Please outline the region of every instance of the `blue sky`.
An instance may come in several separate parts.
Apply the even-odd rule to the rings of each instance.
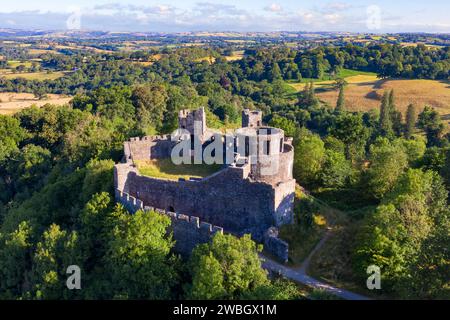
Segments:
[[[450,32],[450,1],[446,0],[374,0],[370,1],[364,0],[268,0],[253,1],[247,0],[229,0],[225,1],[209,0],[76,0],[69,1],[52,0],[19,0],[15,1],[2,1],[0,8],[0,28],[33,29],[88,29],[116,31],[180,32],[187,31],[334,31],[373,32]]]

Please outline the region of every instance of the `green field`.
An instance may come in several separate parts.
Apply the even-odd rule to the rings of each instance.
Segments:
[[[320,78],[304,78],[300,81],[289,81],[289,84],[295,87],[297,87],[306,83],[310,83],[311,82],[315,83],[332,82],[339,78],[347,78],[356,76],[360,76],[377,77],[377,74],[372,72],[367,72],[348,69],[341,69],[337,76],[332,76],[328,74],[327,74],[323,77],[319,79]]]
[[[32,67],[34,63],[40,64],[40,59],[32,59],[27,61],[11,60],[8,61],[6,69],[0,69],[0,77],[10,80],[20,78],[28,80],[36,80],[40,81],[47,80],[55,80],[64,76],[66,72],[52,72],[48,73],[47,71],[31,72],[26,72]],[[26,67],[22,72],[15,72],[15,69],[20,66]]]
[[[198,165],[192,164],[193,165],[186,164],[176,165],[169,159],[161,159],[157,160],[148,160],[134,161],[137,167],[140,174],[147,176],[171,180],[178,180],[182,178],[189,181],[189,178],[203,178],[208,176],[218,171],[222,168],[222,165],[210,165],[202,164]]]
[[[439,113],[447,118],[450,113],[450,89],[449,82],[445,81],[422,79],[379,79],[375,73],[355,71],[356,70],[343,69],[338,76],[345,79],[348,84],[345,89],[345,95],[346,109],[350,111],[367,111],[379,108],[384,91],[394,90],[396,98],[396,106],[398,110],[404,113],[409,104],[415,104],[421,110],[426,105],[434,107]],[[333,108],[336,104],[338,93],[335,80],[313,79],[303,79],[303,82],[286,82],[295,92],[289,90],[286,98],[297,99],[297,92],[302,91],[309,80],[314,82],[315,91],[318,98]]]
[[[36,80],[40,81],[49,80],[55,80],[64,76],[66,74],[63,72],[54,72],[50,73],[44,72],[34,72],[30,73],[0,73],[0,77],[3,77],[10,80],[13,79],[22,78],[28,80]]]
[[[15,68],[21,65],[22,65],[27,68],[31,67],[32,66],[32,62],[30,61],[23,61],[9,60],[8,62],[8,66],[11,68]]]

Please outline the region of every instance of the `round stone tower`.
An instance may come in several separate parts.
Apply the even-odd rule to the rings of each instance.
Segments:
[[[251,176],[254,180],[268,183],[274,185],[283,181],[287,181],[292,179],[293,154],[293,149],[289,142],[285,138],[283,129],[269,127],[247,127],[236,130],[236,139],[237,151],[241,157],[247,158],[251,165]]]

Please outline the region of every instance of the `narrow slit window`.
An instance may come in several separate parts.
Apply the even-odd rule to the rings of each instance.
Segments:
[[[250,147],[249,144],[249,138],[247,135],[245,138],[245,156],[248,157],[250,153],[249,148]]]

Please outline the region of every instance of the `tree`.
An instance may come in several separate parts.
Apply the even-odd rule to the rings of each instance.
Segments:
[[[337,152],[332,150],[326,150],[326,154],[321,173],[320,173],[323,186],[328,187],[335,188],[339,188],[345,186],[348,178],[351,174],[352,170],[351,166],[349,162],[345,157],[344,153]]]
[[[278,278],[266,285],[261,286],[257,287],[254,291],[249,294],[243,296],[243,299],[258,300],[294,300],[302,298],[296,285],[294,282],[282,278]]]
[[[389,106],[391,114],[396,111],[395,100],[395,96],[394,89],[391,89],[389,92]]]
[[[109,193],[103,192],[94,194],[90,200],[86,204],[79,217],[78,223],[80,230],[80,236],[83,249],[86,254],[89,258],[84,265],[84,271],[89,275],[95,275],[90,280],[90,287],[92,282],[99,280],[94,277],[103,278],[102,273],[98,267],[104,265],[102,260],[107,252],[108,244],[111,239],[114,227],[119,222],[113,220],[118,216],[114,214],[120,211],[114,211],[113,202]],[[120,215],[117,220],[120,220]]]
[[[445,152],[445,159],[443,164],[442,162],[440,167],[438,167],[438,172],[439,172],[443,178],[445,183],[448,190],[450,190],[450,149],[447,149],[441,153]]]
[[[167,90],[168,96],[167,104],[167,108],[164,114],[163,128],[161,130],[165,133],[171,133],[178,128],[178,111],[182,109],[196,109],[207,104],[208,97],[200,97],[197,92],[190,79],[185,77],[176,80],[177,85],[170,85]]]
[[[440,178],[435,172],[410,169],[399,178],[394,189],[389,193],[377,208],[373,216],[368,216],[357,238],[358,247],[355,252],[355,271],[362,276],[366,276],[365,271],[367,267],[372,264],[379,266],[382,271],[382,280],[386,291],[395,292],[398,296],[418,298],[428,295],[430,291],[422,291],[428,287],[423,283],[430,278],[430,271],[433,275],[433,285],[431,291],[435,294],[442,291],[442,287],[436,290],[436,282],[441,284],[445,283],[444,277],[448,275],[448,270],[440,259],[446,254],[442,246],[449,246],[448,224],[443,223],[449,216],[446,204],[447,194]],[[445,241],[436,247],[429,251],[431,243],[435,243],[436,229],[442,230],[446,229],[447,235],[439,239]],[[440,236],[444,235],[439,232]]]
[[[447,149],[436,147],[431,147],[427,148],[420,162],[421,167],[425,170],[432,170],[436,172],[442,172],[440,171],[444,168],[446,161],[446,155]]]
[[[153,211],[148,212],[140,211],[131,216],[121,208],[117,208],[118,223],[114,229],[112,238],[108,245],[108,253],[106,257],[106,268],[111,274],[110,282],[112,287],[113,298],[148,299],[167,299],[173,296],[173,288],[177,283],[177,274],[176,270],[178,262],[170,253],[174,245],[171,236],[167,236],[167,229],[170,224],[170,219],[166,216],[157,213]]]
[[[210,255],[205,255],[198,257],[199,260],[194,263],[195,270],[193,272],[192,286],[188,294],[188,299],[220,299],[226,296],[226,291],[224,287],[224,275],[219,261],[210,252]]]
[[[314,86],[312,82],[308,83],[304,86],[303,90],[299,95],[299,99],[298,104],[301,106],[313,106],[317,104],[318,103],[318,99],[315,95],[315,91]]]
[[[389,93],[389,112],[392,124],[392,128],[396,135],[400,136],[404,130],[403,128],[402,119],[402,113],[397,110],[395,102],[395,98],[394,89],[392,89]]]
[[[262,268],[258,253],[262,251],[262,247],[251,240],[250,235],[245,235],[241,238],[237,238],[231,235],[216,234],[211,243],[202,244],[197,246],[194,250],[190,259],[189,263],[193,280],[192,285],[187,288],[187,297],[193,299],[237,299],[253,295],[260,287],[269,285],[270,283],[267,277],[267,272]]]
[[[334,125],[328,128],[329,134],[337,138],[345,144],[345,149],[346,157],[354,161],[363,157],[365,152],[365,147],[369,134],[369,132],[364,123],[361,115],[348,113],[343,113],[338,115],[334,120]]]
[[[24,290],[23,289],[27,290],[31,289],[26,285],[29,281],[30,257],[32,246],[31,238],[32,234],[31,225],[26,221],[22,221],[16,230],[8,234],[0,234],[0,299],[15,299],[21,296]]]
[[[395,186],[398,179],[408,165],[408,158],[403,148],[400,148],[385,138],[380,138],[375,143],[370,146],[370,157],[369,155],[370,166],[366,173],[368,192],[376,198],[380,199]]]
[[[44,88],[40,86],[35,89],[34,89],[33,93],[37,99],[42,100],[47,98],[47,94],[46,93],[45,88]]]
[[[0,115],[0,162],[4,160],[14,151],[18,150],[18,146],[20,142],[24,140],[27,136],[26,132],[20,125],[19,121],[13,117],[9,116]]]
[[[312,82],[310,82],[310,85],[308,91],[308,99],[310,102],[309,106],[310,105],[316,105],[318,102],[318,100],[315,94],[315,90],[314,83]]]
[[[279,63],[274,62],[270,71],[269,79],[272,83],[273,82],[277,80],[281,80],[282,78],[281,70],[278,64]]]
[[[408,159],[409,165],[413,167],[418,166],[420,161],[423,157],[427,148],[426,147],[426,143],[425,138],[419,136],[412,140],[403,139],[401,138],[394,141],[394,145],[398,146],[399,149],[403,149],[406,154]]]
[[[324,77],[325,69],[325,67],[323,55],[324,54],[320,53],[315,56],[314,64],[313,73],[314,78],[321,79]]]
[[[239,114],[236,109],[236,107],[230,104],[225,104],[221,106],[214,112],[219,116],[220,119],[226,123],[236,123],[239,119]]]
[[[435,146],[439,145],[440,141],[444,128],[440,115],[431,107],[425,106],[424,110],[419,114],[418,119],[417,125],[420,129],[424,130],[427,137],[427,146]]]
[[[138,124],[144,131],[149,130],[149,126],[155,128],[159,128],[162,122],[164,113],[166,110],[168,97],[166,89],[163,85],[154,83],[150,84],[136,86],[133,91],[131,99],[136,109]]]
[[[415,105],[411,104],[410,104],[407,109],[406,119],[405,134],[405,138],[407,139],[411,139],[411,138],[415,132],[416,120],[417,116],[416,113],[416,109]]]
[[[382,101],[380,108],[379,133],[384,137],[391,138],[393,137],[392,123],[391,118],[389,99],[389,93],[385,92],[383,96]]]
[[[130,86],[117,85],[106,88],[103,87],[90,92],[85,95],[79,95],[75,96],[72,102],[73,108],[87,111],[113,119],[119,118],[131,122],[135,115],[135,108],[132,103],[131,99],[132,93],[132,89]]]
[[[60,106],[46,105],[40,108],[34,107],[24,109],[14,116],[20,121],[20,126],[28,132],[29,136],[26,142],[48,149],[53,153],[59,153],[64,139],[65,135],[75,131],[80,124],[87,119],[92,117],[91,112],[83,111],[65,106]]]
[[[345,97],[344,90],[345,92],[344,86],[341,86],[339,89],[339,93],[337,102],[335,110],[336,113],[339,113],[345,111]]]
[[[36,146],[32,144],[28,144],[19,151],[14,152],[12,156],[13,160],[8,162],[6,166],[7,174],[10,178],[15,192],[20,192],[25,190],[29,190],[31,191],[37,189],[41,184],[44,177],[49,173],[52,166],[51,152],[50,151],[39,146]]]
[[[72,131],[65,136],[62,154],[67,161],[74,164],[82,165],[88,162],[90,158],[103,159],[111,158],[112,156],[110,152],[116,148],[116,150],[120,150],[121,143],[115,139],[120,138],[114,135],[113,128],[106,125],[104,118],[98,117],[90,117],[80,123],[76,131]]]
[[[413,298],[419,296],[426,299],[444,299],[448,300],[450,297],[450,290],[447,285],[450,278],[450,270],[449,265],[450,257],[450,253],[448,249],[450,245],[450,210],[447,208],[441,212],[439,221],[435,222],[435,227],[433,228],[429,237],[423,241],[419,255],[416,264],[411,267],[411,286],[402,292],[408,297]]]
[[[293,137],[295,135],[296,129],[296,123],[293,121],[281,116],[276,115],[269,121],[269,125],[273,127],[279,128],[284,130],[285,136],[289,137]]]
[[[74,298],[78,295],[77,290],[71,291],[66,289],[66,269],[71,265],[75,265],[82,266],[84,262],[84,257],[81,252],[78,241],[79,241],[76,231],[69,232],[62,230],[57,224],[53,224],[44,232],[42,240],[37,245],[33,260],[33,289],[36,299],[51,299]]]
[[[319,174],[322,168],[322,166],[325,160],[325,148],[323,142],[318,135],[308,134],[307,135],[300,137],[295,144],[294,167],[294,175],[298,182],[302,184],[309,185],[316,183],[319,179]]]

